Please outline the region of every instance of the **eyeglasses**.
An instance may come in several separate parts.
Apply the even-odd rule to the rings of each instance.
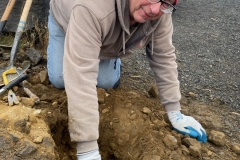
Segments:
[[[170,3],[164,0],[148,0],[149,2],[155,4],[153,3],[157,3],[161,2],[161,4],[160,8],[162,12],[166,13],[170,13],[176,10],[176,8],[174,7],[175,6]]]

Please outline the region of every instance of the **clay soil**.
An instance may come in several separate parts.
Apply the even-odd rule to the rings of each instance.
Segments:
[[[195,83],[196,77],[199,77],[204,69],[197,66],[204,64],[200,55],[200,62],[195,58],[195,63],[191,63],[191,55],[198,51],[204,53],[191,45],[198,37],[192,36],[187,32],[183,32],[182,36],[176,33],[174,40],[177,52],[177,60],[179,67],[182,96],[181,104],[183,113],[192,116],[200,122],[206,130],[208,137],[208,142],[203,144],[188,136],[177,133],[171,126],[166,116],[166,112],[154,91],[155,84],[151,70],[147,64],[146,57],[144,50],[135,50],[136,53],[127,59],[123,59],[121,83],[117,89],[103,90],[98,88],[100,121],[99,132],[100,130],[99,145],[101,154],[104,160],[196,160],[200,159],[207,160],[240,160],[240,136],[239,123],[240,113],[236,101],[229,101],[227,95],[238,97],[235,92],[239,93],[239,90],[232,90],[219,83],[218,90],[212,90],[211,95],[206,93],[213,84],[216,84],[226,77],[220,77],[214,76],[214,81],[205,81],[207,78],[200,79],[200,83]],[[30,67],[27,71],[28,77],[26,86],[40,98],[40,103],[36,104],[26,95],[21,85],[15,86],[13,90],[21,103],[13,106],[8,106],[7,93],[0,96],[0,160],[20,160],[24,159],[29,160],[75,160],[76,156],[75,143],[70,141],[68,129],[67,100],[66,94],[64,90],[55,89],[48,81],[46,63],[47,61],[46,50],[40,40],[33,43],[28,43],[21,45],[16,58],[15,66],[22,68],[26,63],[31,63]],[[10,48],[7,46],[1,46],[0,61],[0,67],[3,69],[8,65]],[[27,48],[31,48],[41,51],[42,56],[39,62],[33,61],[27,54]],[[195,0],[181,2],[179,8],[182,14],[189,15],[187,8],[192,6]],[[230,82],[236,82],[239,88],[239,80],[235,81],[237,76],[234,71],[239,71],[240,68],[234,68],[227,77],[233,77]],[[174,15],[177,20],[173,21],[177,24],[189,24],[188,20],[184,17]],[[202,74],[206,76],[214,75],[214,68],[207,73]],[[189,44],[185,39],[187,35],[194,40]],[[206,66],[210,63],[209,58],[204,58]],[[184,27],[186,30],[193,29],[192,25]],[[218,43],[214,42],[216,45],[220,43],[220,37],[213,36],[219,39]],[[197,33],[200,27],[196,27],[194,33]],[[175,30],[183,30],[180,25]],[[238,26],[236,21],[232,25]],[[224,1],[218,1],[222,3],[228,3]],[[180,44],[188,44],[184,47]],[[232,44],[234,47],[239,49],[236,45]],[[184,53],[189,54],[188,58]]]

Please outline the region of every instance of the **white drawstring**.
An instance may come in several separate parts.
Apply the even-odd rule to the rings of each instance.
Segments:
[[[154,51],[153,53],[154,43],[154,31],[153,31],[152,35],[152,39],[151,42],[152,40],[151,51],[151,55],[153,55]]]
[[[123,43],[123,54],[125,54],[125,33],[124,29],[122,33]]]

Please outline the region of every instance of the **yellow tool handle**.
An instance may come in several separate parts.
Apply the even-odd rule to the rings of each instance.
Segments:
[[[3,81],[6,86],[9,82],[7,78],[7,74],[13,74],[17,73],[16,69],[17,68],[14,67],[10,68],[10,69],[3,72],[2,75]]]

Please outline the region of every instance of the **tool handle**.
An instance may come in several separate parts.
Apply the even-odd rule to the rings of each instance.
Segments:
[[[23,30],[25,26],[28,15],[29,12],[32,4],[32,0],[26,0],[23,10],[23,12],[22,12],[20,20],[18,25],[18,29],[16,30],[20,30],[23,31]]]
[[[9,16],[16,1],[17,0],[9,0],[9,1],[2,17],[0,21],[0,34],[2,32],[7,22],[7,20]]]
[[[17,85],[24,80],[25,80],[29,77],[28,76],[27,74],[21,74],[19,77],[10,82],[6,85],[0,89],[0,95],[1,95],[6,91],[9,89],[10,89]]]
[[[10,62],[9,66],[12,67],[13,67],[14,59],[17,52],[17,50],[19,43],[21,37],[24,29],[25,27],[26,22],[29,11],[32,4],[32,0],[26,0],[26,2],[24,6],[23,12],[22,12],[20,20],[18,26],[14,39],[14,41],[11,52],[10,57]]]
[[[17,0],[9,0],[9,1],[3,15],[1,19],[1,21],[6,21],[7,20],[9,16],[16,1]]]
[[[3,81],[6,86],[9,82],[7,78],[7,74],[13,74],[17,73],[16,68],[14,67],[12,68],[10,68],[10,69],[3,72],[2,75]]]
[[[35,104],[39,104],[40,102],[40,98],[32,92],[31,91],[31,90],[25,87],[24,86],[24,90],[27,95],[32,99],[34,100]]]

